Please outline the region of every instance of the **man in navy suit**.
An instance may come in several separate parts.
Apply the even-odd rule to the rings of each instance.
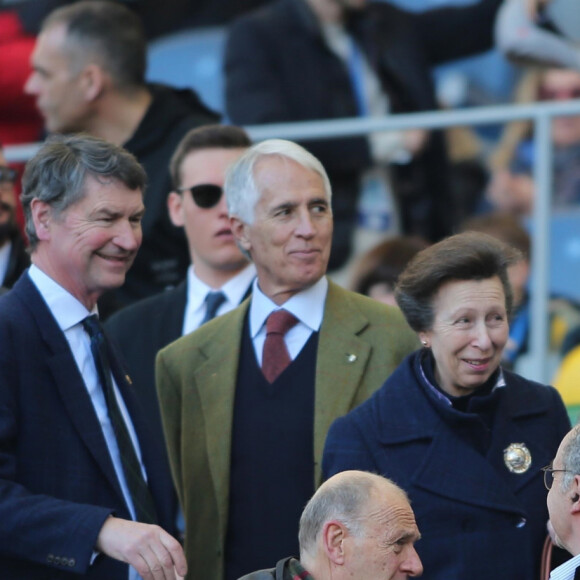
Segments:
[[[162,441],[141,418],[129,376],[124,373],[95,322],[97,299],[107,290],[121,286],[140,246],[145,173],[133,156],[118,147],[89,136],[53,137],[28,164],[24,177],[22,199],[33,262],[11,291],[0,298],[0,574],[3,579],[71,578],[71,571],[89,578],[113,580],[174,579],[187,573],[185,561],[180,544],[165,530],[172,530],[174,510],[170,476],[161,454]]]
[[[248,294],[256,272],[255,268],[241,252],[232,235],[225,198],[222,192],[226,170],[252,143],[243,128],[225,125],[207,125],[189,131],[179,144],[171,159],[170,167],[173,189],[167,200],[169,215],[173,225],[185,229],[191,261],[186,279],[177,286],[124,308],[107,320],[106,329],[121,351],[133,379],[139,386],[139,396],[149,423],[162,431],[161,421],[155,385],[155,358],[158,351],[180,337],[196,330],[204,321],[235,309]],[[210,297],[221,291],[223,298],[210,308]]]

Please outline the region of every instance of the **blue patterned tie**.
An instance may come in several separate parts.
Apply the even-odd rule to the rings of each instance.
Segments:
[[[209,321],[213,319],[216,315],[218,308],[224,303],[226,299],[225,294],[221,291],[211,291],[206,295],[205,302],[206,308],[206,312],[204,318],[200,324],[204,324]]]
[[[128,430],[119,407],[114,391],[111,372],[107,350],[106,338],[96,315],[91,315],[84,319],[82,323],[91,340],[91,349],[106,402],[109,416],[116,438],[124,474],[134,507],[137,521],[145,523],[157,523],[156,510],[147,484],[143,476],[140,464]]]

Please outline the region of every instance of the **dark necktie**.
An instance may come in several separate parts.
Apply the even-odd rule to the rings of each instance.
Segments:
[[[107,349],[106,339],[96,315],[90,315],[82,321],[83,326],[91,339],[91,348],[99,378],[104,394],[107,406],[109,418],[113,427],[118,447],[126,482],[132,499],[137,521],[145,523],[156,523],[157,519],[154,504],[146,482],[143,476],[140,464],[127,427],[122,415],[115,396]]]
[[[295,316],[284,310],[276,310],[269,315],[266,324],[266,338],[264,343],[262,361],[262,370],[265,377],[269,383],[273,383],[280,374],[284,371],[291,361],[284,339],[284,337],[288,330],[297,324],[298,320]]]
[[[226,298],[222,291],[211,291],[206,295],[205,302],[206,308],[206,312],[204,318],[200,324],[204,324],[209,321],[213,319],[216,315],[218,308],[225,302]]]

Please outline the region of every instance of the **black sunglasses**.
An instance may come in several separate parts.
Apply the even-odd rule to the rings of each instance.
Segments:
[[[177,191],[181,194],[187,191],[190,192],[194,201],[198,207],[206,209],[213,207],[219,202],[223,191],[222,187],[214,184],[201,184],[186,188],[179,188]]]
[[[0,166],[0,182],[6,182],[13,183],[17,180],[18,173],[17,171],[7,166]]]

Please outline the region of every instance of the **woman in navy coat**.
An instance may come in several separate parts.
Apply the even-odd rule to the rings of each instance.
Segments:
[[[484,234],[470,232],[453,236],[420,252],[402,274],[397,287],[397,301],[411,327],[417,332],[424,348],[408,356],[374,396],[347,415],[336,420],[329,431],[322,463],[325,477],[350,469],[368,470],[387,476],[408,492],[422,537],[417,546],[427,580],[534,580],[539,578],[540,560],[548,516],[541,468],[551,462],[570,424],[563,404],[555,389],[525,379],[500,368],[501,355],[508,338],[508,320],[513,300],[507,270],[519,258],[517,251]]]

